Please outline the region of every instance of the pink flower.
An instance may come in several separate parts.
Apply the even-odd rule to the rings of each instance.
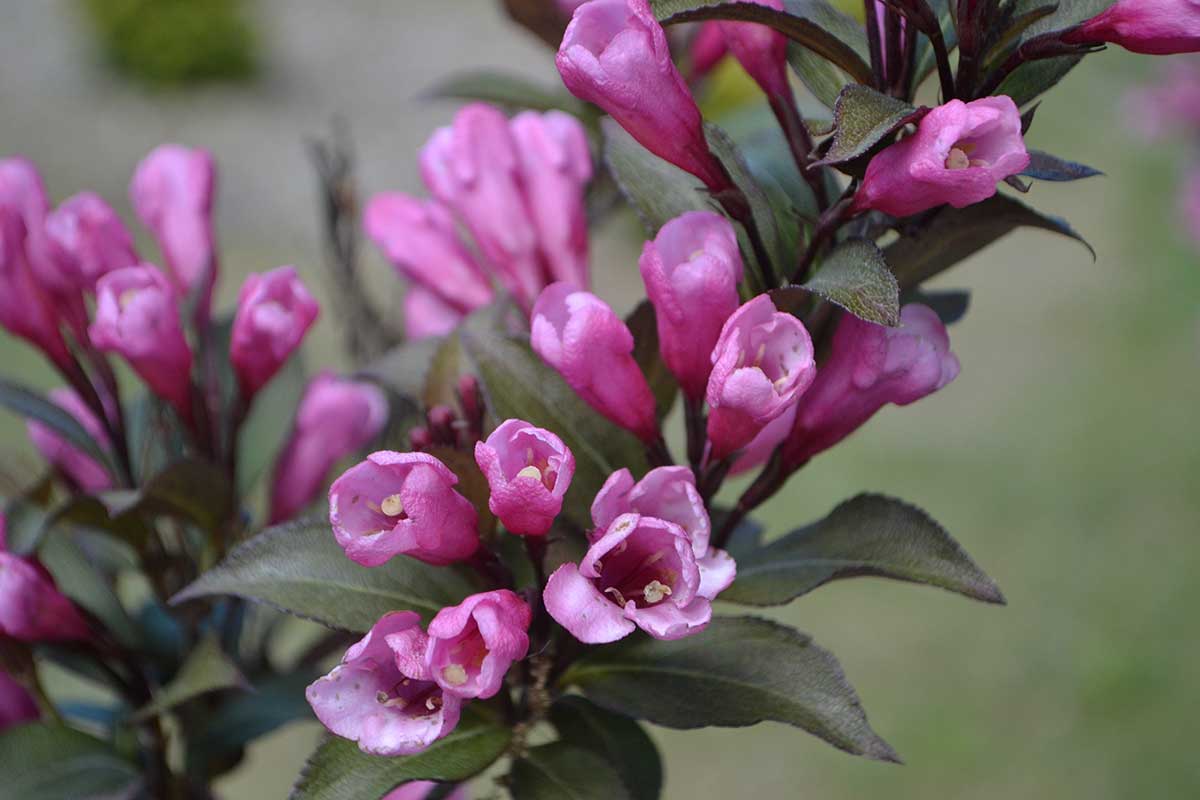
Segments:
[[[73,361],[60,331],[57,317],[51,298],[37,281],[31,269],[27,255],[27,240],[25,224],[17,211],[0,204],[0,325],[10,333],[27,341],[61,367],[70,368]]]
[[[629,329],[607,304],[594,295],[559,281],[545,288],[534,306],[531,327],[531,346],[544,361],[559,372],[580,397],[600,413],[617,424],[632,431],[645,441],[654,441],[658,435],[654,398],[643,374],[632,356],[634,341]]]
[[[657,639],[677,639],[703,631],[711,618],[711,600],[732,582],[734,574],[733,560],[725,556],[715,563],[716,569],[709,573],[697,561],[691,540],[682,528],[672,522],[636,514],[624,514],[616,518],[604,533],[592,543],[580,564],[565,563],[549,577],[543,600],[550,615],[580,641],[594,645],[623,639],[638,626]]]
[[[403,785],[391,791],[381,800],[425,800],[434,789],[438,788],[439,784],[431,781],[414,781]],[[461,785],[446,796],[446,800],[468,800],[466,785]]]
[[[514,661],[524,658],[529,646],[528,630],[531,619],[530,607],[511,591],[503,589],[470,596],[459,605],[441,609],[428,626],[429,643],[424,659],[434,679],[445,692],[463,698],[490,698],[500,691],[506,673]]]
[[[886,404],[908,405],[940,389],[952,381],[959,372],[959,360],[950,352],[947,332],[936,314],[926,306],[910,304],[902,308],[900,328],[889,328],[862,320],[850,314],[843,314],[833,338],[831,353],[809,390],[801,399],[795,423],[784,449],[784,463],[793,468],[836,444],[857,429]]]
[[[26,642],[79,640],[90,636],[86,623],[74,606],[55,586],[53,580],[46,571],[32,562],[5,551],[0,551],[0,638],[7,637]],[[0,517],[0,530],[4,520]]]
[[[175,284],[183,297],[198,296],[202,315],[206,315],[216,278],[217,266],[212,219],[215,167],[212,156],[208,151],[174,144],[163,144],[152,151],[138,164],[130,185],[130,196],[137,216],[154,235]]]
[[[465,316],[462,312],[446,303],[440,296],[418,284],[410,284],[404,298],[404,315],[405,337],[414,341],[448,334],[455,329]]]
[[[441,689],[422,659],[429,639],[420,628],[420,617],[414,612],[391,612],[381,618],[361,640],[347,650],[341,663],[306,689],[306,697],[318,719],[334,734],[356,742],[363,752],[374,755],[398,756],[418,753],[453,730],[459,721],[461,699]]]
[[[456,212],[471,232],[483,253],[500,274],[505,285],[526,308],[547,281],[538,250],[538,238],[522,192],[517,149],[506,117],[497,108],[474,102],[458,111],[452,126],[438,129],[421,151],[420,162],[423,178],[433,195]]]
[[[118,215],[98,194],[86,192],[76,195],[63,202],[44,220],[48,256],[60,287],[73,290],[93,290],[100,277],[114,270],[136,265],[139,261],[131,235]]]
[[[154,392],[172,404],[184,420],[191,420],[190,379],[192,354],[183,333],[176,293],[162,273],[149,263],[110,272],[98,281],[95,317],[89,330],[90,340],[99,350],[120,353]]]
[[[767,462],[777,447],[787,438],[793,426],[798,408],[794,404],[785,413],[768,423],[740,453],[730,469],[729,476],[738,475],[761,466]]]
[[[453,489],[459,479],[440,460],[428,454],[379,451],[347,471],[333,483],[329,493],[330,519],[336,539],[349,558],[366,566],[377,566],[397,555],[406,555],[435,565],[446,565],[466,558],[473,554],[478,545],[477,514],[472,504]]]
[[[666,36],[646,0],[593,0],[580,6],[567,29],[555,62],[567,88],[580,99],[593,103],[609,114],[646,149],[700,179],[714,193],[730,188],[729,178],[709,150],[704,136],[702,116],[687,86],[672,60]]]
[[[665,362],[689,398],[698,399],[704,395],[712,365],[711,355],[724,323],[739,306],[738,284],[743,277],[743,266],[734,229],[725,217],[710,211],[688,212],[663,226],[654,240],[645,244],[639,265],[648,295],[655,308],[660,348]]]
[[[250,399],[273,377],[298,347],[319,314],[319,305],[303,284],[292,266],[283,266],[262,274],[250,274],[239,292],[237,311],[233,322],[230,349],[230,357],[245,398]]]
[[[629,470],[624,468],[612,473],[594,499],[591,509],[592,520],[595,526],[594,537],[603,535],[615,519],[623,514],[634,513],[667,521],[679,526],[692,543],[694,552],[698,560],[709,554],[710,519],[703,500],[696,488],[692,471],[686,467],[659,467],[649,471],[640,481],[635,482]]]
[[[572,453],[558,436],[521,420],[509,419],[496,428],[486,441],[475,443],[475,458],[490,486],[489,508],[509,531],[514,534],[540,536],[546,534],[561,510],[563,498],[569,487],[574,473],[575,461]]]
[[[25,247],[31,266],[38,278],[47,288],[53,288],[52,275],[42,275],[47,263],[44,224],[51,205],[41,176],[35,164],[24,157],[17,156],[0,160],[0,208],[6,208],[16,213],[23,223],[27,239]]]
[[[445,207],[434,201],[425,202],[401,193],[382,193],[373,197],[368,204],[364,216],[366,232],[403,276],[436,294],[442,302],[461,312],[467,312],[488,304],[494,295],[484,273],[458,236],[453,217]]]
[[[1061,38],[1068,43],[1106,42],[1116,44],[1132,52],[1156,55],[1165,55],[1200,51],[1200,0],[1119,0],[1101,13],[1069,31]]]
[[[7,673],[0,669],[0,733],[6,729],[20,724],[37,720],[40,715],[36,704],[31,694]]]
[[[1130,126],[1152,142],[1171,133],[1189,133],[1200,126],[1200,62],[1193,59],[1178,60],[1168,59],[1164,64],[1162,79],[1158,84],[1130,92],[1125,98],[1123,115]]]
[[[586,133],[582,125],[574,116],[558,111],[544,113],[524,112],[513,118],[510,127],[517,149],[519,168],[531,218],[537,232],[541,250],[552,280],[571,282],[582,288],[589,286],[588,251],[588,228],[584,192],[593,174],[593,166]]]
[[[112,482],[107,470],[92,458],[64,440],[58,433],[43,424],[30,420],[27,424],[28,435],[34,446],[46,461],[62,472],[85,493],[92,494],[111,488]],[[111,445],[102,423],[73,390],[63,388],[50,391],[49,397],[53,403],[66,411],[79,422],[86,432],[104,449],[109,449]]]
[[[387,398],[381,390],[373,384],[342,379],[325,370],[310,381],[300,402],[290,436],[275,465],[271,494],[271,524],[292,519],[319,496],[329,472],[340,460],[366,446],[377,436],[387,422],[389,410]]]
[[[721,23],[712,21],[702,23],[689,45],[690,68],[690,77],[694,80],[701,79],[711,72],[725,57],[729,51]]]
[[[791,314],[779,312],[768,295],[760,295],[742,306],[726,322],[712,354],[713,369],[707,386],[707,401],[709,406],[708,437],[712,446],[711,459],[720,460],[749,444],[764,426],[787,411],[812,382],[816,372],[812,342],[803,324]]]
[[[1030,161],[1022,138],[1020,114],[1010,97],[999,96],[979,99],[969,103],[953,100],[931,111],[919,123],[916,133],[885,149],[871,160],[854,200],[854,211],[878,210],[896,217],[905,217],[947,203],[959,209],[994,196],[998,182],[1023,171]]]
[[[790,97],[791,90],[788,78],[787,54],[788,38],[769,26],[756,23],[721,21],[720,25],[729,50],[749,74],[769,97]],[[779,11],[783,10],[782,0],[749,0],[749,2]]]

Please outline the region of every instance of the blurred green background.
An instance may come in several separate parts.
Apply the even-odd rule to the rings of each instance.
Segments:
[[[852,759],[795,730],[772,724],[736,731],[654,732],[667,760],[668,798],[1103,798],[1200,796],[1196,613],[1200,600],[1200,258],[1181,234],[1175,202],[1178,181],[1194,155],[1185,142],[1149,147],[1129,135],[1119,100],[1126,89],[1153,75],[1155,62],[1112,51],[1090,59],[1045,99],[1029,145],[1102,168],[1108,176],[1061,186],[1037,184],[1027,201],[1070,219],[1100,252],[1095,264],[1077,244],[1042,233],[1018,233],[939,279],[938,286],[974,289],[972,311],[950,333],[964,370],[952,387],[914,407],[888,410],[845,445],[815,461],[765,512],[775,534],[828,512],[836,503],[865,489],[889,493],[923,506],[948,528],[1004,588],[1009,607],[986,607],[934,590],[861,579],[828,586],[777,614],[837,653],[878,729],[907,760],[902,768]],[[244,273],[293,262],[311,286],[324,291],[315,183],[303,143],[339,112],[353,125],[365,190],[418,189],[415,150],[454,107],[420,102],[419,92],[456,69],[497,66],[548,82],[556,80],[550,52],[506,22],[488,0],[259,0],[251,10],[258,77],[251,83],[166,93],[127,83],[112,72],[79,3],[68,0],[0,0],[0,154],[23,153],[40,163],[56,201],[86,187],[99,191],[131,220],[125,187],[135,162],[155,144],[170,139],[213,149],[221,167],[218,220],[224,274],[221,296],[228,305]],[[315,724],[301,724],[263,740],[219,791],[226,800],[283,797],[318,734]],[[636,225],[618,218],[594,236],[597,290],[622,309],[636,299]],[[0,336],[0,372],[40,387],[53,386],[52,376],[24,346]],[[337,366],[336,320],[326,315],[309,345],[308,364]],[[18,420],[1,415],[0,456],[10,463],[33,463]],[[380,296],[399,300],[399,286],[372,253],[369,266]]]

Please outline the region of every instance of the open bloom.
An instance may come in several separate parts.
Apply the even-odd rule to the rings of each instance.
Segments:
[[[95,317],[89,330],[90,341],[100,350],[120,353],[156,394],[171,403],[183,418],[191,419],[190,378],[192,354],[185,338],[180,318],[176,292],[160,271],[148,263],[109,272],[98,281]]]
[[[84,191],[64,201],[45,219],[45,231],[48,257],[60,289],[93,290],[100,277],[114,270],[135,265],[139,262],[131,235],[118,215],[98,194]]]
[[[1083,43],[1104,42],[1116,44],[1132,52],[1155,55],[1167,55],[1200,51],[1200,0],[1119,0],[1097,15],[1063,35],[1063,40],[1069,43]]]
[[[809,334],[799,319],[790,314],[777,311],[769,295],[760,295],[742,306],[726,322],[712,356],[713,367],[707,387],[707,401],[709,406],[708,437],[712,447],[711,458],[722,459],[749,444],[762,428],[787,411],[812,382],[816,372],[813,347]]]
[[[701,114],[682,76],[674,65],[665,34],[646,0],[592,0],[580,6],[566,30],[555,63],[568,89],[577,97],[595,104],[609,114],[647,150],[701,179],[714,193],[729,188],[729,178],[707,147]]]
[[[106,469],[92,458],[64,440],[56,431],[31,419],[26,423],[30,440],[46,461],[62,472],[85,493],[95,493],[111,488],[111,479]],[[110,448],[110,442],[101,422],[87,405],[70,389],[62,388],[50,391],[49,396],[51,401],[74,417],[91,437],[105,449]]]
[[[571,483],[575,466],[574,455],[558,436],[521,420],[509,419],[502,423],[485,441],[476,443],[475,458],[490,487],[489,508],[509,531],[514,534],[539,536],[547,533],[562,508],[563,498]]]
[[[646,243],[638,263],[649,298],[654,305],[659,342],[664,361],[689,397],[697,399],[704,395],[712,365],[711,356],[725,322],[739,306],[738,284],[743,277],[743,264],[732,224],[724,216],[711,212],[687,212],[663,225],[654,240]]]
[[[789,97],[791,90],[788,80],[787,52],[788,38],[767,25],[750,22],[720,21],[720,26],[729,50],[747,72],[769,97]],[[753,3],[779,11],[783,10],[782,0],[748,0]]]
[[[455,329],[465,316],[463,312],[447,303],[438,295],[419,284],[412,284],[407,289],[403,302],[405,337],[414,341],[448,334]]]
[[[687,467],[674,466],[653,468],[639,481],[635,482],[629,469],[623,468],[611,474],[595,497],[591,509],[595,537],[602,536],[617,517],[627,513],[635,513],[664,520],[678,525],[691,541],[697,558],[703,558],[709,552],[710,519],[703,500],[696,488],[693,472]]]
[[[329,493],[330,519],[337,542],[351,559],[366,566],[377,566],[397,555],[407,555],[432,564],[444,565],[470,557],[478,545],[477,514],[472,504],[453,489],[458,477],[438,459],[428,454],[378,451],[346,472],[333,483]]]
[[[27,690],[7,673],[0,669],[0,733],[10,727],[38,719],[39,715],[37,706],[33,698]]]
[[[925,305],[909,304],[902,308],[900,328],[890,328],[865,321],[849,314],[843,314],[834,335],[830,356],[810,388],[800,401],[795,422],[784,449],[784,465],[794,467],[834,445],[856,430],[886,404],[906,405],[937,391],[952,381],[959,373],[959,360],[950,352],[947,332],[937,315]]]
[[[711,600],[734,579],[732,559],[725,559],[718,572],[703,575],[688,535],[679,525],[660,519],[632,513],[619,516],[592,544],[580,564],[565,563],[552,574],[543,593],[547,612],[582,643],[598,644],[621,640],[638,626],[657,639],[677,639],[702,631],[711,619]]]
[[[504,677],[513,662],[525,656],[529,646],[528,629],[531,619],[530,607],[512,591],[503,589],[470,596],[459,605],[441,609],[428,626],[429,641],[424,660],[433,678],[445,692],[464,698],[490,698],[500,691]]]
[[[453,730],[460,718],[461,699],[445,691],[434,680],[423,659],[428,640],[420,625],[420,618],[415,612],[392,612],[381,618],[361,640],[347,650],[341,663],[306,689],[306,697],[318,719],[334,734],[356,742],[363,752],[374,755],[391,756],[410,755],[421,751]]]
[[[26,226],[20,214],[13,209],[0,204],[0,326],[13,335],[26,340],[57,364],[65,367],[71,364],[72,359],[60,331],[58,319],[51,299],[35,278],[28,260]]]
[[[299,278],[293,266],[283,266],[262,274],[250,274],[239,292],[237,311],[233,322],[230,349],[230,357],[245,398],[253,397],[278,371],[298,347],[319,314],[319,305]]]
[[[1030,162],[1022,136],[1020,113],[1009,96],[985,97],[968,103],[953,100],[932,110],[919,122],[916,133],[885,149],[872,159],[853,201],[855,211],[878,210],[896,217],[905,217],[947,203],[959,209],[994,196],[998,182],[1023,171]]]
[[[300,402],[291,434],[275,466],[271,494],[271,520],[273,524],[290,519],[319,496],[329,472],[338,461],[364,447],[378,435],[387,421],[389,408],[386,396],[373,384],[342,379],[325,370],[310,381]]]
[[[531,329],[531,346],[544,361],[559,372],[580,397],[600,413],[617,424],[633,432],[645,441],[653,441],[658,435],[654,398],[643,373],[632,356],[634,341],[629,329],[607,304],[591,293],[579,290],[568,284],[560,282],[549,285],[541,294],[533,310]]]
[[[0,635],[27,642],[79,640],[89,637],[87,625],[74,606],[55,586],[50,576],[41,568],[29,561],[9,552],[0,551]]]

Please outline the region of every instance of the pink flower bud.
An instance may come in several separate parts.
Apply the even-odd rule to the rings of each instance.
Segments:
[[[45,219],[45,229],[48,259],[53,268],[56,287],[67,290],[82,290],[93,291],[99,278],[112,271],[139,263],[131,235],[118,215],[98,194],[85,192],[76,195],[63,202]]]
[[[609,114],[647,150],[699,178],[713,192],[729,189],[729,179],[709,150],[704,136],[702,116],[687,86],[673,62],[665,33],[645,0],[593,0],[580,6],[566,31],[556,59],[558,69],[568,89],[580,99],[593,103]]]
[[[11,553],[0,551],[0,638],[7,636],[23,642],[62,641],[87,639],[90,635],[86,624],[72,603],[55,586],[51,577],[40,567]]]
[[[439,129],[420,152],[420,164],[424,181],[434,196],[456,212],[471,232],[484,255],[498,271],[505,285],[522,304],[528,307],[545,283],[545,273],[539,256],[537,235],[521,189],[518,156],[507,118],[496,108],[479,102],[463,107],[456,116],[453,125]]]
[[[27,424],[28,434],[32,443],[46,461],[62,472],[85,493],[92,494],[111,488],[112,482],[107,470],[92,458],[67,442],[54,430],[31,419]],[[49,397],[53,403],[66,411],[79,422],[84,429],[103,449],[108,450],[111,445],[102,423],[73,390],[63,388],[50,391]]]
[[[319,305],[301,281],[293,266],[281,266],[264,274],[249,274],[239,293],[237,311],[233,322],[230,349],[230,357],[245,398],[253,397],[278,371],[298,347],[319,314]]]
[[[403,785],[393,790],[381,800],[426,800],[429,796],[440,784],[430,781],[414,781]],[[446,796],[445,800],[468,800],[466,785],[460,785]]]
[[[632,513],[618,516],[603,534],[593,542],[580,564],[565,563],[549,577],[544,593],[545,606],[550,615],[580,641],[594,645],[619,640],[639,627],[657,639],[677,639],[703,631],[711,618],[711,600],[734,580],[734,561],[721,551],[712,551],[712,556],[697,560],[690,539],[681,527],[668,521]]]
[[[406,291],[403,303],[405,336],[413,341],[446,335],[453,331],[466,316],[462,312],[446,303],[438,295],[418,284],[411,284]]]
[[[784,464],[795,467],[836,444],[857,429],[886,404],[907,405],[940,389],[952,381],[959,373],[959,361],[949,350],[949,340],[945,327],[933,311],[923,305],[909,304],[902,308],[900,328],[889,328],[862,320],[850,314],[843,314],[833,338],[831,353],[808,392],[801,398],[795,423],[784,449]]]
[[[23,223],[27,240],[25,246],[27,257],[40,283],[51,289],[53,283],[44,279],[53,277],[41,274],[47,261],[44,231],[44,223],[50,207],[49,199],[41,176],[35,164],[24,157],[18,156],[0,160],[0,208],[6,208],[16,213]]]
[[[1200,51],[1200,0],[1119,0],[1098,15],[1086,21],[1063,36],[1065,42],[1078,44],[1100,42],[1116,44],[1135,53],[1165,55]]]
[[[521,420],[509,419],[502,423],[486,440],[475,444],[475,458],[490,486],[489,508],[509,531],[514,534],[540,536],[546,534],[561,510],[563,498],[571,483],[575,466],[573,454],[558,436]]]
[[[761,466],[767,462],[777,447],[788,438],[796,418],[797,407],[793,405],[785,413],[768,423],[740,453],[728,472],[730,476],[741,474]]]
[[[346,472],[333,483],[329,493],[330,519],[337,542],[351,559],[366,566],[377,566],[397,555],[405,555],[436,565],[446,565],[466,558],[473,554],[478,544],[477,515],[473,506],[452,488],[459,480],[440,460],[428,454],[379,451]]]
[[[953,100],[931,111],[919,122],[916,133],[885,149],[870,161],[862,184],[854,197],[854,211],[878,210],[896,217],[905,217],[947,203],[959,209],[994,196],[998,182],[1023,171],[1029,162],[1021,131],[1020,113],[1010,97],[986,97],[969,103]]]
[[[710,21],[701,23],[697,32],[690,42],[689,50],[690,64],[690,77],[694,80],[701,79],[711,72],[725,57],[730,52],[720,22]]]
[[[420,618],[415,612],[391,612],[381,618],[361,640],[347,650],[341,663],[306,689],[306,697],[316,716],[331,733],[356,742],[364,753],[383,756],[411,755],[422,751],[454,729],[460,717],[461,699],[438,686],[422,658],[429,639],[420,628]]]
[[[130,196],[137,216],[153,234],[161,250],[165,264],[183,297],[199,296],[201,312],[206,315],[216,277],[217,267],[212,219],[215,167],[209,151],[172,144],[163,144],[151,151],[138,165],[130,185]]]
[[[570,282],[582,288],[589,286],[588,251],[588,228],[584,191],[593,174],[593,166],[586,133],[582,125],[574,116],[558,111],[543,113],[525,112],[515,116],[509,125],[516,144],[519,168],[530,214],[537,233],[542,254],[552,279]]]
[[[529,645],[528,630],[531,619],[530,607],[511,591],[503,589],[470,596],[459,605],[441,609],[428,626],[429,643],[424,659],[434,679],[445,692],[463,698],[490,698],[500,691],[505,675],[512,663],[526,656]]]
[[[760,295],[738,309],[726,322],[712,354],[713,367],[707,389],[707,401],[709,406],[708,437],[712,446],[711,459],[719,460],[748,445],[767,424],[787,411],[812,382],[816,372],[813,347],[809,334],[799,319],[790,314],[777,311],[769,295]]]
[[[400,273],[409,280],[436,294],[446,304],[462,312],[468,312],[489,303],[494,295],[484,273],[458,236],[452,215],[445,207],[434,201],[425,202],[401,193],[382,193],[373,197],[368,204],[364,216],[366,232]]]
[[[711,528],[709,514],[697,489],[692,471],[686,467],[659,467],[649,471],[640,481],[635,482],[629,470],[622,468],[611,475],[596,496],[591,507],[592,520],[595,526],[594,536],[603,535],[617,517],[627,513],[635,513],[664,520],[678,525],[691,541],[697,559],[708,555]]]
[[[37,720],[40,715],[36,704],[32,696],[25,688],[4,671],[0,669],[0,732],[10,727]]]
[[[726,218],[716,213],[699,211],[684,214],[663,226],[654,240],[645,244],[639,265],[648,295],[655,308],[660,347],[665,363],[690,398],[703,397],[712,366],[711,355],[724,323],[739,306],[738,284],[743,277],[743,265],[734,228]]]
[[[600,413],[617,424],[632,431],[645,441],[654,441],[658,435],[654,398],[643,374],[632,356],[634,341],[629,329],[607,304],[591,293],[574,289],[571,285],[560,282],[546,287],[534,305],[531,327],[531,346],[544,361],[559,372],[580,397]]]
[[[320,495],[329,471],[343,458],[366,446],[377,436],[387,422],[389,409],[387,398],[380,389],[372,384],[341,379],[329,371],[324,371],[311,380],[299,405],[291,434],[275,465],[271,494],[271,523],[276,524],[293,518]]]
[[[10,333],[27,341],[61,367],[69,368],[73,360],[62,337],[52,300],[35,278],[27,257],[27,240],[25,224],[17,211],[0,204],[0,325]]]
[[[192,355],[182,329],[176,293],[163,274],[150,264],[144,264],[112,271],[97,282],[96,312],[88,334],[93,344],[102,351],[120,353],[155,393],[172,404],[183,419],[191,420],[190,379]]]
[[[720,25],[729,50],[747,72],[769,97],[789,97],[791,92],[788,76],[787,48],[788,38],[771,27],[759,23],[721,21]],[[749,2],[779,11],[783,10],[782,0],[749,0]]]

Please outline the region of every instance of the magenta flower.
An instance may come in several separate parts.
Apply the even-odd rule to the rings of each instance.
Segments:
[[[446,303],[441,297],[419,284],[411,284],[406,291],[404,299],[404,325],[406,338],[415,341],[428,338],[446,335],[455,329],[465,316],[463,312]]]
[[[919,123],[916,133],[887,148],[872,159],[853,201],[855,211],[878,210],[896,217],[905,217],[947,203],[959,209],[994,196],[998,182],[1023,171],[1029,162],[1021,131],[1020,113],[1010,97],[999,96],[984,98],[967,103],[955,99],[929,112]]]
[[[382,800],[425,800],[440,784],[430,781],[414,781],[403,785],[393,790],[382,798]],[[468,800],[466,785],[461,785],[444,798],[447,800]]]
[[[777,311],[769,295],[760,295],[742,306],[726,322],[712,354],[713,369],[709,379],[706,396],[709,407],[708,436],[712,449],[710,457],[715,460],[723,459],[749,444],[764,426],[787,411],[812,382],[816,372],[813,347],[809,334],[800,320],[790,314]]]
[[[155,237],[173,281],[184,297],[198,296],[200,313],[206,315],[216,278],[217,266],[212,218],[215,171],[212,155],[208,151],[174,144],[164,144],[154,149],[138,164],[130,184],[131,201],[138,217]]]
[[[797,408],[794,404],[785,413],[768,423],[740,453],[729,470],[729,476],[738,475],[756,468],[765,464],[779,445],[788,438],[796,418]]]
[[[10,727],[37,720],[40,716],[36,703],[31,694],[5,671],[0,670],[0,733]]]
[[[458,236],[452,214],[442,205],[434,201],[423,201],[401,193],[383,193],[374,196],[368,204],[364,216],[366,233],[403,276],[437,295],[441,301],[461,312],[467,312],[486,305],[492,300],[493,292],[485,274]]]
[[[693,80],[701,79],[711,72],[730,52],[720,22],[710,21],[701,23],[696,33],[689,44],[690,76]]]
[[[45,460],[68,477],[84,493],[92,494],[111,488],[112,482],[106,469],[92,458],[67,442],[54,430],[36,421],[28,420],[27,429],[30,440]],[[101,422],[87,405],[72,390],[63,388],[50,391],[49,397],[53,403],[66,411],[77,420],[87,433],[105,450],[110,448],[110,441]]]
[[[560,438],[551,432],[517,419],[509,419],[498,426],[486,440],[475,444],[475,458],[490,487],[489,508],[511,534],[540,536],[546,534],[561,510],[563,498],[571,483],[575,466],[574,456]]]
[[[685,82],[673,62],[665,33],[645,0],[593,0],[579,7],[566,31],[555,62],[567,88],[577,97],[595,104],[609,114],[647,150],[699,178],[714,193],[730,188],[729,178],[707,147],[701,114]]]
[[[88,332],[93,345],[102,351],[120,353],[155,393],[170,403],[186,421],[191,419],[190,378],[192,355],[182,329],[176,292],[161,272],[148,263],[109,272],[98,281],[95,317]]]
[[[70,290],[94,290],[97,280],[107,273],[140,263],[131,236],[118,214],[98,195],[91,192],[84,192],[67,199],[45,218],[45,228],[48,259],[53,268],[58,288]]]
[[[310,381],[300,402],[291,434],[275,465],[271,491],[270,522],[274,524],[291,519],[320,495],[329,471],[343,458],[366,446],[380,433],[388,419],[389,407],[385,394],[373,384],[342,379],[325,370]]]
[[[607,304],[594,295],[559,281],[545,288],[534,306],[531,324],[531,346],[544,361],[559,372],[580,397],[600,413],[617,424],[633,432],[645,441],[654,441],[658,435],[654,398],[643,374],[632,356],[634,341],[629,329]]]
[[[26,642],[81,640],[90,636],[86,623],[69,599],[56,588],[52,579],[44,569],[27,560],[6,551],[0,551],[0,638],[7,637]]]
[[[596,496],[590,509],[594,526],[593,537],[603,536],[616,518],[624,514],[633,513],[664,520],[679,526],[691,542],[696,558],[701,559],[709,555],[710,519],[703,500],[697,490],[691,468],[675,466],[653,468],[639,481],[635,482],[629,470],[624,468],[612,473]]]
[[[50,208],[50,204],[43,180],[35,164],[24,157],[17,156],[0,160],[0,208],[6,208],[15,213],[23,223],[26,237],[25,249],[28,260],[40,283],[49,288],[53,287],[53,274],[42,275],[47,265],[44,223]]]
[[[27,242],[25,224],[17,211],[0,204],[0,326],[13,335],[26,340],[62,368],[69,368],[73,361],[61,333],[55,308],[50,297],[36,279],[30,267],[26,252]]]
[[[901,311],[901,328],[889,328],[862,320],[850,314],[843,314],[833,338],[831,353],[809,390],[800,400],[795,423],[784,449],[784,463],[791,467],[799,466],[815,455],[833,446],[856,430],[886,404],[907,405],[935,392],[954,380],[959,371],[959,360],[950,352],[947,331],[937,316],[929,307],[909,303]]]
[[[711,600],[734,580],[734,562],[727,556],[713,561],[717,569],[703,576],[690,539],[683,529],[671,522],[637,514],[622,514],[592,544],[580,564],[564,563],[550,576],[544,592],[544,603],[550,615],[580,641],[594,645],[619,640],[639,627],[657,639],[678,639],[704,630],[711,618]]]
[[[787,37],[770,27],[758,23],[721,21],[720,25],[729,50],[748,73],[769,97],[791,97],[791,88],[788,80]],[[753,3],[779,11],[783,10],[782,0],[748,0]]]
[[[1167,55],[1200,51],[1200,0],[1119,0],[1098,15],[1086,21],[1063,36],[1065,42],[1078,44],[1100,42],[1116,44],[1132,52],[1155,55]]]
[[[524,658],[529,646],[528,630],[531,619],[530,607],[512,591],[503,589],[470,596],[459,605],[441,609],[428,626],[429,643],[425,655],[425,661],[434,679],[445,692],[463,698],[490,698],[500,691],[506,673],[514,661]]]
[[[420,628],[420,618],[415,612],[391,612],[381,618],[361,640],[347,650],[341,663],[306,689],[306,698],[320,722],[334,734],[356,742],[363,752],[374,755],[398,756],[418,753],[453,730],[459,721],[461,699],[441,689],[422,660],[429,639]]]
[[[251,398],[273,377],[298,347],[319,314],[319,305],[301,281],[293,266],[283,266],[262,274],[250,274],[239,292],[237,311],[233,322],[230,349],[230,357],[245,399]]]
[[[472,504],[453,489],[458,477],[438,459],[428,454],[379,451],[347,471],[333,483],[329,493],[330,519],[337,542],[351,559],[366,566],[377,566],[397,555],[406,555],[435,565],[446,565],[473,555],[478,545],[477,514]]]
[[[711,212],[697,211],[684,214],[663,226],[654,240],[645,244],[639,264],[648,295],[655,308],[660,347],[664,361],[688,397],[695,399],[703,397],[712,367],[711,355],[725,322],[740,304],[737,286],[743,275],[743,265],[734,228],[725,217]]]

